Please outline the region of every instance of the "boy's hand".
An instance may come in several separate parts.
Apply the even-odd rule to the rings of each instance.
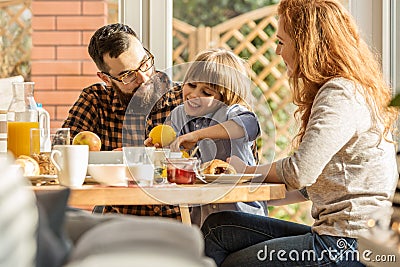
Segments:
[[[157,148],[161,147],[162,146],[158,143],[154,144],[152,142],[152,138],[148,137],[150,138],[148,138],[144,141],[144,145],[147,147],[153,147],[153,146]]]
[[[194,135],[193,133],[194,132],[183,135],[182,135],[176,138],[176,140],[171,143],[170,146],[171,151],[176,152],[180,151],[181,150],[180,147],[182,146],[187,150],[189,150],[196,146],[198,139],[195,134]]]

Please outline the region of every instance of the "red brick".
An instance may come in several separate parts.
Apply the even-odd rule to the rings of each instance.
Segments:
[[[53,76],[42,76],[32,75],[32,81],[36,82],[35,83],[35,91],[38,90],[55,90],[56,88],[56,78]]]
[[[86,87],[90,86],[90,85],[102,81],[95,75],[91,75],[93,76],[58,76],[57,79],[57,86],[60,91],[60,89],[77,90],[81,90]]]
[[[82,64],[82,74],[85,75],[93,75],[97,73],[99,71],[97,67],[93,61],[83,61]]]
[[[57,31],[59,32],[53,31],[54,32],[48,31],[42,32],[34,31],[32,34],[32,42],[34,46],[41,45],[80,45],[81,43],[81,35],[79,32],[69,31]]]
[[[77,15],[81,14],[81,1],[32,1],[32,12],[35,16],[40,15]]]
[[[32,29],[36,30],[34,31],[41,30],[55,30],[55,25],[56,27],[55,21],[56,21],[54,16],[33,16],[32,19]]]
[[[31,59],[34,60],[41,59],[39,60],[55,59],[55,52],[56,50],[54,46],[33,46],[31,55]]]
[[[64,75],[68,74],[75,75],[81,74],[80,62],[76,61],[34,61],[31,63],[32,69],[32,75],[52,75],[50,74],[57,75]]]
[[[38,102],[45,103],[48,105],[63,105],[72,106],[75,102],[80,94],[80,91],[37,91],[39,92],[35,92],[35,100]]]
[[[108,9],[106,1],[83,1],[82,6],[84,16],[85,15],[102,15],[107,16]]]
[[[82,44],[88,46],[90,42],[90,40],[92,36],[95,32],[96,31],[83,31],[82,34]]]
[[[44,109],[49,112],[50,118],[51,119],[55,119],[56,117],[56,106],[52,105],[48,105],[47,103],[38,101],[35,96],[35,99],[37,103],[41,103]]]
[[[73,104],[72,102],[71,105],[63,106],[65,105],[58,105],[56,108],[56,115],[55,119],[59,120],[63,120],[67,118],[68,114],[69,111]]]
[[[60,30],[95,30],[107,23],[107,17],[103,16],[63,16],[61,17],[57,17],[56,24],[57,29]]]
[[[81,59],[82,60],[90,60],[90,57],[88,53],[87,48],[86,46],[58,46],[56,52],[57,50],[57,59],[73,59],[77,60]]]
[[[64,121],[65,120],[51,120],[50,124],[51,126],[51,128],[57,128],[61,127]]]

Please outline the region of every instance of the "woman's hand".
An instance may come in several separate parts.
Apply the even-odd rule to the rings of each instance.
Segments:
[[[180,147],[182,146],[187,150],[189,150],[196,146],[196,145],[199,140],[195,133],[193,132],[177,137],[177,139],[170,144],[170,148],[172,152],[177,152],[181,150]]]
[[[245,171],[249,171],[248,168],[248,167],[244,161],[243,161],[238,157],[234,155],[226,160],[230,165],[232,165],[237,172],[238,173],[249,173]]]

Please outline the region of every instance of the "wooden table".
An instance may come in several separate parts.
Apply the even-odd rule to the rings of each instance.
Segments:
[[[69,203],[70,206],[102,205],[151,205],[168,204],[179,205],[183,223],[190,224],[189,205],[195,204],[225,203],[258,201],[285,198],[285,186],[282,184],[222,184],[211,183],[213,184],[199,185],[156,185],[152,187],[140,187],[136,186],[122,187],[109,187],[97,185],[85,185],[79,188],[72,188]],[[35,192],[41,191],[60,190],[63,186],[53,185],[47,186],[31,186]]]

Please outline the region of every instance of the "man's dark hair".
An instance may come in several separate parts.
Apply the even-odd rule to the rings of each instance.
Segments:
[[[102,71],[108,72],[109,68],[104,62],[103,56],[108,53],[111,58],[117,58],[120,54],[124,52],[129,48],[130,44],[130,36],[137,38],[137,35],[133,29],[126,25],[119,23],[112,24],[106,25],[98,29],[91,38],[88,48],[88,52],[99,70]]]

